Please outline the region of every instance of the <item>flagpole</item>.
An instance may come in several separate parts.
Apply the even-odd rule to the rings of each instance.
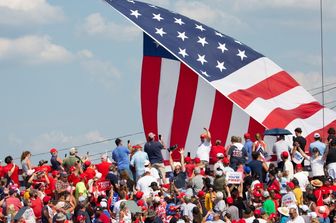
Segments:
[[[322,0],[320,0],[320,41],[321,59],[321,72],[322,90],[322,104],[324,108],[325,102],[325,97],[324,92],[325,94],[324,77],[324,60],[323,43],[323,4]],[[323,130],[325,126],[325,112],[323,108],[322,113],[322,118]],[[324,138],[324,130],[322,133],[322,137]]]

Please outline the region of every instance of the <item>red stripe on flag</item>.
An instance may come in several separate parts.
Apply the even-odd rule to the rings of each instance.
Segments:
[[[266,128],[254,119],[251,116],[250,119],[248,129],[248,134],[249,132],[251,136],[251,140],[254,141],[255,139],[255,135],[258,133],[262,135],[264,134],[265,129]]]
[[[212,141],[215,140],[219,139],[224,143],[225,143],[228,136],[231,118],[232,115],[233,103],[218,91],[216,91],[214,105],[211,120],[209,129],[211,133]]]
[[[328,134],[327,132],[329,128],[333,127],[334,129],[336,126],[336,120],[333,121],[329,124],[327,125],[323,128],[322,128],[310,133],[310,134],[306,136],[307,144],[306,148],[306,152],[309,152],[309,147],[310,143],[311,143],[315,141],[314,138],[314,133],[319,133],[322,138],[322,142],[326,142],[324,141],[327,140]]]
[[[262,98],[266,100],[277,96],[299,85],[287,72],[283,71],[269,77],[255,85],[249,88],[242,90],[238,90],[230,94],[229,93],[229,97],[236,103],[240,106],[245,109],[251,102],[257,98]]]
[[[304,119],[308,118],[314,114],[324,108],[323,107],[323,106],[317,102],[310,102],[312,103],[303,104],[296,108],[295,109],[287,110],[281,108],[277,108],[272,111],[266,118],[263,122],[263,124],[269,128],[276,128],[274,127],[282,128],[286,127],[290,122],[294,120],[299,118]]]
[[[174,110],[173,115],[173,119],[171,131],[170,145],[178,144],[179,148],[184,147],[185,145],[190,123],[192,117],[194,104],[196,95],[198,80],[198,76],[191,70],[183,64],[181,64],[179,80],[177,90]],[[180,160],[180,154],[178,151],[174,151],[172,155],[174,160]],[[189,150],[194,148],[188,148]]]
[[[142,65],[141,88],[141,100],[142,118],[145,133],[146,137],[149,132],[154,132],[157,136],[158,134],[157,113],[158,109],[158,100],[160,80],[161,62],[161,57],[156,57],[144,56]]]

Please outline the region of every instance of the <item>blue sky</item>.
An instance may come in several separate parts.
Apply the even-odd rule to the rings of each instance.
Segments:
[[[142,36],[139,30],[103,1],[57,0],[0,0],[0,99],[1,103],[0,122],[0,159],[10,154],[17,158],[23,150],[30,150],[33,154],[47,151],[52,147],[63,148],[127,134],[142,131],[139,89],[142,54]],[[320,47],[320,26],[319,1],[313,0],[248,0],[188,0],[152,0],[147,2],[159,5],[193,18],[213,27],[221,32],[234,37],[270,58],[290,73],[307,89],[320,86],[321,82]],[[336,83],[335,65],[336,37],[336,2],[332,0],[324,0],[324,61],[325,83]],[[94,146],[80,148],[80,153],[95,153],[113,149],[114,143],[105,143]],[[143,134],[129,138],[135,143],[144,141]],[[326,102],[334,100],[335,91],[330,91],[326,96]],[[35,160],[49,157],[37,156]],[[329,107],[336,105],[331,103]]]

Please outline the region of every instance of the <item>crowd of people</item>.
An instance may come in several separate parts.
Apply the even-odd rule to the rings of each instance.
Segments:
[[[313,134],[315,141],[308,145],[300,128],[296,128],[292,143],[288,143],[283,135],[278,135],[274,145],[266,145],[260,133],[252,137],[248,132],[242,136],[232,136],[230,145],[225,146],[216,138],[213,146],[210,131],[204,127],[204,132],[200,136],[200,145],[196,150],[195,157],[186,156],[184,149],[176,146],[167,147],[162,139],[153,133],[148,133],[148,140],[144,146],[125,144],[119,138],[115,140],[116,147],[110,156],[102,153],[100,162],[94,164],[89,156],[80,156],[76,148],[71,148],[68,155],[63,159],[59,158],[57,148],[50,149],[51,160],[41,160],[36,167],[31,161],[32,154],[27,150],[22,153],[20,163],[14,162],[12,156],[7,156],[0,168],[0,222],[53,223],[73,222],[78,223],[110,223],[115,222],[126,223],[135,222],[172,223],[176,222],[199,223],[205,222],[248,223],[323,223],[336,222],[336,139],[334,127],[328,130],[328,136],[324,141],[318,133]],[[169,164],[163,159],[162,150],[169,150]],[[275,158],[271,161],[273,152]]]

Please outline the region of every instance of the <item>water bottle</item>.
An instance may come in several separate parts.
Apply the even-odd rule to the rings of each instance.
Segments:
[[[8,214],[7,217],[7,223],[11,223],[11,214]]]

